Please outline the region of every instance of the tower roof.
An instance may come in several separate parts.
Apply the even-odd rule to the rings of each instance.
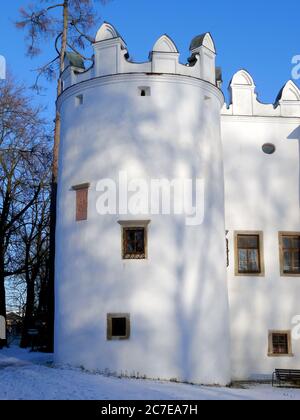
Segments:
[[[203,46],[204,46],[214,52],[216,51],[213,39],[210,33],[205,33],[195,37],[192,41],[190,45],[190,51],[192,51]]]

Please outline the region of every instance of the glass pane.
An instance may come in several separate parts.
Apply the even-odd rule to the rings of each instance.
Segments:
[[[126,335],[126,318],[112,318],[112,336],[119,337],[125,337]]]
[[[240,273],[249,271],[248,270],[248,265],[247,254],[247,250],[239,250],[239,271]]]
[[[284,272],[291,272],[292,270],[292,253],[291,253],[287,251],[283,253],[283,266]]]
[[[249,272],[259,272],[259,255],[257,250],[249,250],[248,253],[248,266]]]
[[[273,337],[273,350],[274,354],[288,354],[288,335],[286,334],[274,334]]]
[[[299,271],[300,273],[300,253],[299,251],[295,251],[293,254],[293,270],[298,273]]]
[[[300,250],[300,237],[297,237],[293,238],[293,248],[296,249]]]
[[[259,245],[259,237],[256,235],[239,235],[238,238],[238,248],[242,248],[245,249],[249,248],[258,249]]]
[[[126,252],[129,253],[134,253],[135,251],[135,243],[130,241],[131,242],[127,242]]]
[[[127,233],[127,240],[130,241],[134,241],[135,239],[135,231],[131,230],[128,230]]]
[[[284,236],[283,239],[283,248],[285,249],[289,249],[293,248],[293,239],[292,237]]]
[[[125,253],[128,254],[140,254],[144,253],[145,246],[144,243],[144,229],[129,229],[124,232],[126,232],[125,245]]]

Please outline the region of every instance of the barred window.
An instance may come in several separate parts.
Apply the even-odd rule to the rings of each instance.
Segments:
[[[291,332],[289,331],[271,331],[269,334],[269,356],[292,356]]]
[[[146,245],[145,247],[146,233],[145,228],[135,228],[133,227],[127,228],[123,227],[123,259],[146,259]]]

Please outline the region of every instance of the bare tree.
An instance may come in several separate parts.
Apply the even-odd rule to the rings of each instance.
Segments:
[[[39,297],[40,297],[39,289],[47,284],[48,279],[45,275],[45,267],[48,263],[49,253],[49,218],[50,214],[49,197],[50,197],[49,184],[45,183],[37,199],[27,213],[23,216],[23,222],[20,227],[19,234],[19,239],[21,243],[19,247],[23,252],[20,256],[24,262],[25,270],[22,276],[26,285],[26,296],[25,311],[23,321],[23,327],[21,343],[21,347],[26,348],[29,344],[28,330],[37,326],[37,323],[45,322],[45,307],[42,313],[37,314],[37,308],[40,307]],[[50,162],[45,161],[46,168],[50,168]],[[47,155],[42,158],[48,159]],[[46,178],[45,173],[41,174]],[[46,343],[40,343],[41,345]]]
[[[26,269],[25,261],[19,255],[18,232],[26,214],[32,207],[40,195],[46,181],[47,168],[45,166],[45,158],[47,154],[49,138],[46,132],[45,122],[40,118],[41,108],[33,107],[23,87],[18,86],[10,79],[0,84],[0,315],[6,317],[6,301],[5,280],[24,273]]]
[[[41,51],[41,43],[47,41],[53,42],[55,51],[54,56],[43,67],[37,69],[38,73],[36,85],[37,88],[39,78],[43,75],[51,79],[57,78],[57,97],[61,96],[62,90],[61,76],[64,70],[65,60],[66,53],[68,49],[75,53],[80,55],[85,59],[90,59],[83,56],[82,52],[85,48],[87,44],[91,44],[94,40],[88,35],[88,31],[95,25],[97,18],[95,7],[96,0],[66,0],[59,2],[51,0],[36,0],[33,4],[20,10],[21,18],[16,24],[18,28],[27,30],[26,40],[27,40],[27,54],[32,57],[38,55]],[[48,350],[53,352],[54,322],[54,288],[55,244],[56,208],[58,165],[61,121],[58,109],[56,109],[53,152],[51,197],[50,242],[49,277],[49,289],[48,293],[49,305],[49,317],[48,324],[53,326],[48,332],[49,339]],[[99,0],[103,5],[109,0]]]

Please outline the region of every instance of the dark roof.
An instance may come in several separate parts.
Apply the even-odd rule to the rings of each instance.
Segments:
[[[284,85],[279,92],[276,99],[275,104],[276,104],[281,100],[284,88],[285,88],[285,85]]]
[[[220,67],[216,67],[216,79],[217,81],[221,81],[221,82],[223,81],[222,76],[222,68]]]
[[[191,51],[197,48],[198,48],[203,45],[203,42],[206,35],[206,33],[199,35],[194,38],[191,43],[190,48]]]
[[[67,52],[66,54],[66,58],[67,58],[71,66],[83,69],[85,69],[84,59],[78,54],[77,54],[74,52]]]

